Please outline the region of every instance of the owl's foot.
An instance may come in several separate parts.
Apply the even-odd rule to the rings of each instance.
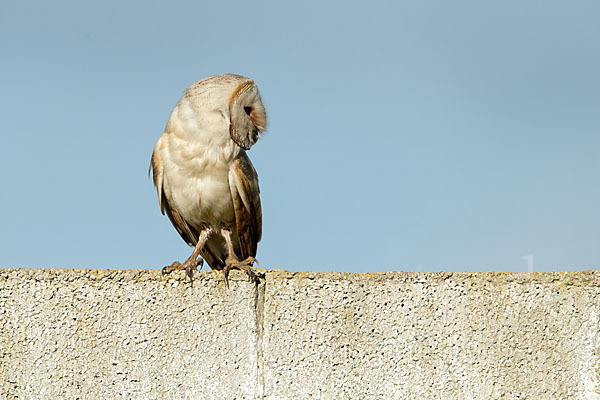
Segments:
[[[222,271],[225,283],[228,289],[229,288],[228,277],[230,270],[235,269],[241,270],[246,272],[249,277],[251,282],[256,282],[258,278],[252,270],[253,264],[256,262],[258,265],[258,261],[253,257],[249,257],[242,261],[240,261],[234,256],[229,256],[226,261],[226,264]]]
[[[210,227],[204,227],[201,231],[199,236],[198,241],[192,253],[184,263],[182,264],[176,261],[170,265],[163,268],[162,273],[163,275],[168,274],[174,271],[181,270],[185,270],[186,274],[190,279],[191,284],[193,281],[193,271],[197,270],[198,265],[202,266],[204,261],[200,256],[200,252],[204,246],[211,231]]]
[[[203,258],[193,259],[191,257],[182,264],[176,261],[169,266],[165,266],[162,270],[163,275],[169,274],[174,271],[185,270],[186,275],[187,275],[192,283],[193,279],[193,272],[196,271],[198,266],[203,267]]]

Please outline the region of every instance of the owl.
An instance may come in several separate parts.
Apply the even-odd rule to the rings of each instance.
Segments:
[[[245,270],[251,278],[255,277],[252,270],[262,231],[262,217],[258,176],[246,152],[255,144],[267,125],[267,116],[256,84],[248,78],[233,74],[223,74],[202,79],[188,87],[170,115],[164,132],[154,147],[150,166],[161,212],[166,214],[181,237],[194,250],[183,264],[176,261],[162,269],[164,274],[183,269],[191,280],[194,271],[206,261],[212,269],[222,271],[226,285],[230,269]]]

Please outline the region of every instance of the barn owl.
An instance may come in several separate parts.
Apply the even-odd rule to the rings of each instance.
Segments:
[[[170,115],[164,132],[155,145],[150,165],[161,211],[166,214],[175,228],[188,245],[193,246],[193,252],[183,264],[176,261],[161,270],[166,274],[176,270],[184,270],[191,280],[194,270],[206,260],[212,269],[221,270],[226,283],[230,269],[244,270],[253,279],[252,269],[262,232],[262,217],[257,174],[246,152],[257,142],[259,136],[266,128],[266,113],[257,87],[253,81],[245,77],[232,74],[223,74],[202,79],[188,87]]]

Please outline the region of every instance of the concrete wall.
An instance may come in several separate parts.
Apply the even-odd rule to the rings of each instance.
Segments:
[[[228,291],[217,274],[209,271],[197,273],[192,287],[179,273],[165,278],[156,270],[98,270],[0,269],[0,399],[465,399],[600,399],[600,271],[565,273],[376,273],[370,274],[265,272],[258,284],[250,283],[242,273],[233,273]]]

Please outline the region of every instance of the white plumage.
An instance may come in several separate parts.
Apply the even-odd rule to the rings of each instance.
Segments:
[[[226,278],[230,268],[238,268],[250,271],[248,265],[252,263],[261,234],[261,213],[257,175],[245,152],[258,140],[258,134],[266,129],[266,113],[256,86],[250,79],[237,75],[227,74],[207,78],[197,82],[189,87],[172,112],[163,134],[155,145],[151,166],[162,212],[167,214],[175,227],[187,243],[195,247],[194,253],[183,265],[176,262],[162,270],[167,273],[177,269],[185,269],[191,277],[191,272],[201,260],[196,259],[199,253],[214,269],[222,269]],[[230,234],[233,255],[226,245]]]

